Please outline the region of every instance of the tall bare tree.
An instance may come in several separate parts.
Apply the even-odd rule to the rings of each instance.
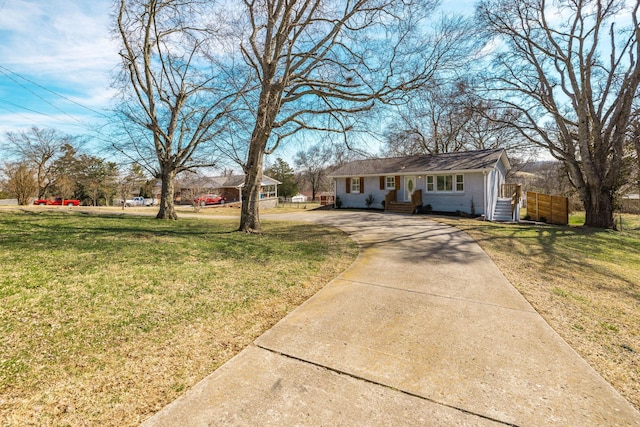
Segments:
[[[198,0],[118,0],[116,30],[122,45],[122,77],[124,101],[119,113],[135,128],[127,127],[128,142],[117,147],[120,151],[143,166],[162,183],[158,219],[177,219],[174,203],[174,179],[179,172],[196,168],[216,166],[216,154],[210,143],[225,127],[221,124],[241,91],[231,84],[224,60],[224,47],[217,43],[220,27],[213,28],[218,22],[214,16],[213,1]]]
[[[640,2],[619,0],[559,0],[551,2],[544,0],[484,0],[477,8],[477,17],[493,38],[494,61],[487,77],[488,86],[493,95],[492,102],[521,113],[513,123],[524,137],[546,149],[565,164],[571,183],[578,191],[586,212],[585,225],[604,228],[615,228],[613,214],[615,193],[624,181],[621,175],[625,141],[632,116],[632,104],[640,83],[640,28],[638,20]]]
[[[632,189],[630,190],[640,195],[640,109],[636,106],[634,109],[634,118],[628,134],[628,140],[632,156],[635,160],[635,164],[632,168],[635,172],[635,180],[631,183]],[[636,103],[640,103],[640,93],[636,98]]]
[[[386,154],[392,156],[399,156],[419,154],[434,154],[459,151],[465,149],[465,143],[461,137],[462,130],[469,117],[468,111],[464,107],[463,93],[454,85],[432,82],[432,84],[426,85],[413,93],[408,102],[398,110],[398,120],[394,120],[385,131],[386,147]]]
[[[472,150],[479,150],[502,147],[509,148],[517,143],[521,144],[522,139],[513,128],[501,122],[511,120],[514,111],[497,112],[479,98],[470,84],[463,79],[453,79],[449,78],[427,85],[412,93],[408,102],[398,109],[397,119],[388,126],[385,133],[385,153],[390,156],[400,156],[422,154],[433,154]],[[471,67],[467,63],[466,70]]]
[[[359,114],[370,110],[379,102],[397,102],[405,92],[429,80],[437,68],[447,66],[453,58],[465,54],[453,48],[458,35],[451,24],[449,32],[427,33],[425,20],[437,6],[437,0],[243,0],[244,9],[240,26],[247,29],[246,37],[241,43],[241,50],[245,61],[256,81],[256,91],[245,98],[252,117],[248,151],[243,166],[245,182],[239,230],[258,234],[261,230],[259,218],[259,195],[264,156],[273,152],[285,138],[302,131],[310,131],[345,134],[357,125]]]

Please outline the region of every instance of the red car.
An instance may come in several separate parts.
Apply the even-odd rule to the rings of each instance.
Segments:
[[[224,197],[214,194],[205,194],[199,196],[194,199],[194,204],[201,206],[217,204],[223,204],[227,201]]]
[[[80,201],[75,199],[69,199],[55,198],[53,199],[39,199],[34,201],[34,205],[55,205],[74,206],[78,206],[80,205]]]

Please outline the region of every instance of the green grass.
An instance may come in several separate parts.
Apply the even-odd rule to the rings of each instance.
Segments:
[[[467,219],[441,218],[436,219],[464,230],[474,238],[495,262],[508,279],[561,336],[633,404],[640,409],[640,300],[640,215],[616,215],[616,221],[622,220],[621,231],[604,230],[578,226],[584,222],[584,214],[570,215],[570,226],[500,224]]]
[[[0,212],[0,425],[76,425],[86,423],[97,425],[136,425],[232,356],[350,264],[357,254],[357,247],[347,236],[337,230],[315,225],[263,221],[264,235],[254,236],[236,232],[237,220],[185,219],[167,222],[145,217],[82,214],[62,211]]]

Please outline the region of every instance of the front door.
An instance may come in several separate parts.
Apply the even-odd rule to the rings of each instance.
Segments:
[[[416,188],[416,177],[414,176],[405,176],[404,179],[404,187],[405,201],[410,203],[412,194],[415,192]]]

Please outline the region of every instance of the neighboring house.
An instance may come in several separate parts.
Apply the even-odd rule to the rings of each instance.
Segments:
[[[291,202],[296,203],[300,203],[307,202],[307,196],[299,193],[291,198]]]
[[[242,201],[241,190],[244,186],[245,179],[245,175],[232,175],[225,181],[221,187],[222,193],[226,192],[234,195],[234,200]],[[278,199],[277,187],[281,182],[264,174],[262,177],[260,193],[260,199]]]
[[[334,181],[335,194],[344,208],[365,208],[369,207],[401,212],[413,212],[416,208],[429,206],[433,212],[462,212],[472,215],[484,215],[487,220],[494,220],[501,189],[510,166],[506,153],[503,149],[485,150],[414,156],[360,160],[348,163],[329,174]]]
[[[228,202],[241,201],[241,190],[244,186],[245,179],[245,175],[231,175],[229,176],[205,177],[200,178],[197,182],[191,182],[188,184],[183,184],[179,191],[180,195],[193,193],[194,189],[203,194],[208,193],[217,194],[225,198]],[[277,187],[280,182],[263,174],[260,193],[260,199],[277,199]],[[195,188],[190,188],[187,186],[194,186]]]

